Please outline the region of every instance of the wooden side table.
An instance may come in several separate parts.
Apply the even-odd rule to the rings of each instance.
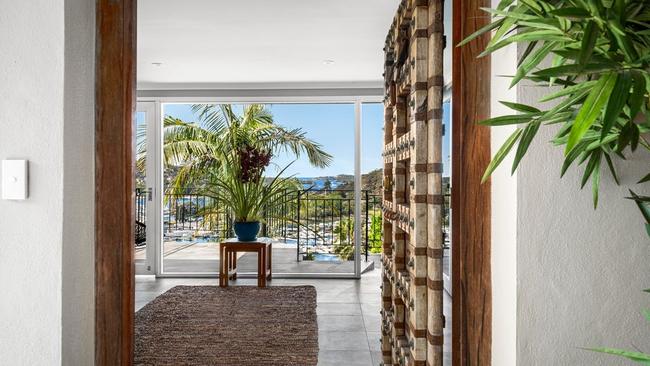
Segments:
[[[258,287],[266,287],[266,282],[272,278],[272,244],[271,240],[260,239],[254,242],[241,242],[235,239],[231,239],[220,243],[220,269],[219,282],[221,287],[227,287],[230,279],[236,280],[237,276],[237,252],[250,252],[257,253],[258,261]]]

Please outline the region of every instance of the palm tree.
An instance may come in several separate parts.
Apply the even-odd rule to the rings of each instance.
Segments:
[[[276,123],[270,111],[263,104],[253,104],[244,106],[240,114],[235,112],[232,105],[197,104],[192,106],[192,111],[198,115],[199,122],[188,122],[169,116],[164,118],[164,136],[163,153],[165,166],[177,166],[179,170],[171,185],[171,190],[181,192],[204,179],[206,171],[214,171],[220,167],[226,155],[244,145],[251,146],[263,151],[267,151],[275,157],[278,153],[287,152],[297,158],[306,155],[312,165],[320,168],[329,166],[333,157],[323,150],[323,146],[308,138],[302,129],[288,129]],[[139,144],[138,150],[141,158],[138,163],[142,166],[145,149],[145,144]]]

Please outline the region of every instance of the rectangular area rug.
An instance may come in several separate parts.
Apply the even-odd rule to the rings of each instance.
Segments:
[[[242,286],[222,288],[215,286],[177,286],[164,293],[145,306],[135,314],[135,365],[160,366],[213,366],[254,366],[266,365],[291,366],[316,366],[318,357],[318,329],[316,311],[316,291],[313,286],[275,287],[260,288],[251,286]]]

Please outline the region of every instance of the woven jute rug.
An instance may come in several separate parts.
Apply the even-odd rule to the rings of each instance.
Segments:
[[[251,365],[316,366],[318,357],[318,330],[316,312],[316,289],[311,286],[261,288],[248,286],[222,288],[214,286],[177,286],[158,297],[135,314],[135,365],[169,366],[206,366],[210,365],[245,366]]]

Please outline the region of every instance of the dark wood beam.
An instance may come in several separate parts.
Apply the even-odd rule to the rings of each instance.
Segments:
[[[133,117],[135,109],[136,33],[136,0],[96,0],[96,136],[95,140],[96,152],[95,178],[96,182],[95,205],[96,276],[95,358],[95,366],[125,366],[133,364],[134,269],[133,164]]]
[[[482,366],[491,364],[491,322],[492,314],[491,291],[491,210],[490,183],[481,184],[481,177],[490,160],[490,131],[488,127],[480,126],[475,123],[490,116],[490,81],[491,73],[489,57],[477,59],[477,55],[482,51],[489,40],[488,36],[482,36],[466,46],[453,48],[453,66],[452,116],[453,122],[452,163],[452,244],[452,289],[453,295],[452,318],[452,357],[454,366]],[[489,0],[453,0],[453,46],[489,22],[489,16],[479,8],[491,6]]]

